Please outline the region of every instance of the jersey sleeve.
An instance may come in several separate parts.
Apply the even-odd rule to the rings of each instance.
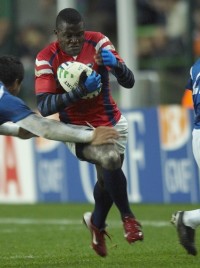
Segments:
[[[191,78],[190,79],[189,78],[185,87],[186,90],[192,90],[193,84],[193,82]]]
[[[34,113],[21,99],[10,94],[4,94],[0,100],[0,124],[2,124],[10,121],[15,123],[21,120]]]
[[[51,65],[45,55],[45,53],[43,56],[43,53],[39,53],[37,56],[35,63],[35,91],[36,95],[43,93],[55,93],[57,88],[56,81],[54,76],[53,69]]]
[[[108,37],[103,34],[100,32],[95,32],[94,39],[96,43],[95,50],[96,48],[96,52],[97,51],[102,48],[104,48],[112,51],[112,52],[115,56],[119,62],[124,62],[122,58],[120,57],[113,44]]]

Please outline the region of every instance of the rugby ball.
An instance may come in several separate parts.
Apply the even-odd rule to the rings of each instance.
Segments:
[[[57,72],[57,77],[62,87],[65,91],[69,92],[74,89],[77,88],[79,81],[80,76],[84,70],[85,71],[87,76],[91,74],[93,70],[88,66],[87,65],[80,62],[74,61],[68,61],[63,63],[58,67]],[[98,96],[101,91],[101,89],[97,89],[97,90],[91,93],[89,93],[85,96],[81,98],[85,99],[90,99],[95,97]]]

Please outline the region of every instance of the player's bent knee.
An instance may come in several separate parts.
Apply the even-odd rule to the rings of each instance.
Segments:
[[[117,151],[113,150],[109,151],[106,155],[104,155],[102,162],[102,167],[109,170],[113,170],[121,167],[121,160],[120,155]]]

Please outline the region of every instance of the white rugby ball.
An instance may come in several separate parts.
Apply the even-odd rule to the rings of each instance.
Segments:
[[[65,91],[69,92],[74,89],[77,88],[79,81],[80,76],[83,71],[86,71],[87,76],[91,74],[93,70],[88,66],[87,65],[80,62],[74,61],[68,61],[63,63],[58,67],[57,72],[57,76],[59,81],[61,85]],[[97,89],[97,90],[91,93],[89,93],[85,96],[81,98],[87,99],[90,99],[95,97],[98,96],[101,91],[101,89]]]

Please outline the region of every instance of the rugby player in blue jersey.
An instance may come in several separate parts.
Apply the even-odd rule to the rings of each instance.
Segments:
[[[180,244],[185,248],[188,253],[192,255],[197,255],[197,250],[195,244],[195,230],[200,224],[200,209],[193,209],[195,210],[183,211],[178,211],[172,214],[171,222],[175,225],[177,232]],[[200,59],[198,59],[190,69],[190,77],[187,85],[186,90],[192,90],[194,113],[195,115],[194,120],[192,136],[192,147],[195,160],[200,170]]]

